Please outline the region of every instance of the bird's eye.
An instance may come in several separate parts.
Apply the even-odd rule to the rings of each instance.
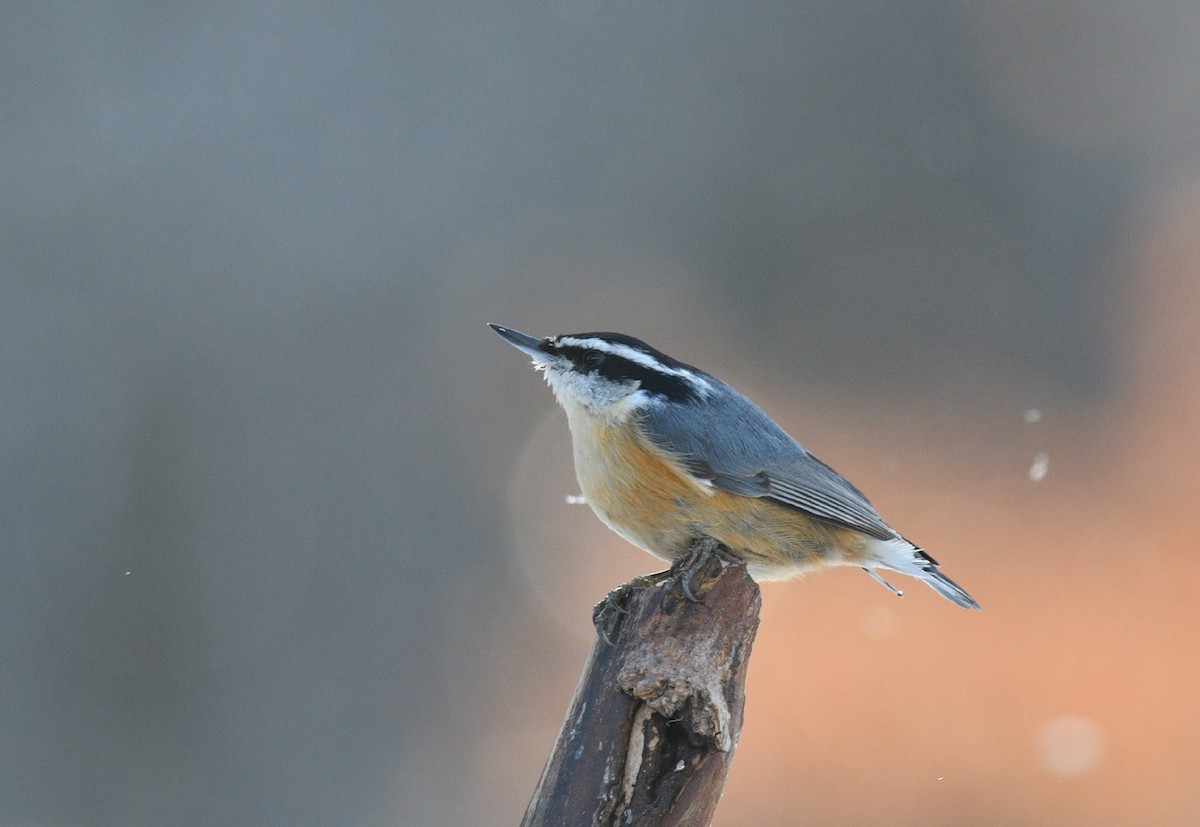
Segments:
[[[593,368],[598,366],[605,360],[606,356],[603,352],[596,350],[587,350],[582,356],[582,362],[586,367]]]

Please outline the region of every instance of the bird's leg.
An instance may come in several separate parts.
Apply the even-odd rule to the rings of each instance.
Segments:
[[[720,566],[741,562],[715,539],[704,537],[693,542],[683,554],[674,561],[669,569],[636,577],[610,591],[593,609],[593,623],[600,639],[610,646],[614,644],[613,635],[616,631],[620,616],[628,614],[627,601],[635,590],[658,585],[667,582],[669,587],[678,585],[680,591],[689,602],[701,602],[694,593],[693,584],[715,558]]]
[[[697,576],[707,569],[711,561],[716,560],[720,566],[741,562],[716,540],[708,536],[697,540],[690,545],[683,555],[676,559],[668,573],[674,583],[678,585],[681,592],[689,602],[700,602],[694,593],[692,586]]]

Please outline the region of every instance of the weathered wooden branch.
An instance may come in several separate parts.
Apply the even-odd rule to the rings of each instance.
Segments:
[[[634,580],[612,595],[622,608],[608,617],[616,622],[606,629],[611,644],[600,638],[594,643],[555,745],[522,822],[523,827],[586,827],[614,825],[701,827],[710,823],[728,771],[742,724],[745,678],[761,605],[759,589],[742,566],[711,553],[684,575],[698,601],[688,600],[676,578],[656,583]]]

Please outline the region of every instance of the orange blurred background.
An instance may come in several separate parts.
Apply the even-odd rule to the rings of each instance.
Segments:
[[[1193,597],[1200,585],[1200,564],[1192,546],[1200,518],[1192,504],[1200,493],[1200,330],[1194,322],[1200,305],[1200,177],[1142,209],[1128,250],[1130,295],[1119,338],[1120,383],[1102,405],[1063,405],[1014,385],[984,397],[908,400],[900,406],[813,390],[791,394],[762,378],[762,365],[743,365],[741,387],[865,490],[890,521],[925,545],[985,606],[979,615],[958,611],[926,589],[903,582],[907,595],[899,601],[855,570],[836,570],[764,587],[764,609],[748,682],[745,727],[716,824],[1183,824],[1200,817],[1195,779],[1200,770],[1200,714],[1193,700],[1200,691],[1200,612]],[[494,740],[481,745],[480,761],[497,793],[532,788],[588,645],[588,602],[627,575],[656,568],[653,560],[608,533],[585,508],[563,502],[575,489],[570,473],[569,435],[557,409],[530,430],[510,487],[513,566],[536,598],[530,617],[506,629],[495,642],[491,679],[522,705],[495,710],[508,758],[496,779]],[[556,666],[547,671],[543,660],[547,637],[556,641]],[[550,396],[532,377],[526,391]]]

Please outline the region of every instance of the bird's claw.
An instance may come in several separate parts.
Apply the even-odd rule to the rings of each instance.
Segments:
[[[716,560],[720,566],[742,562],[730,554],[717,540],[704,538],[695,542],[666,570],[636,577],[612,590],[593,608],[593,623],[599,637],[606,645],[613,646],[618,636],[619,617],[629,614],[628,601],[635,590],[667,583],[667,588],[677,587],[685,599],[692,603],[703,603],[696,594],[694,585],[699,577],[708,569],[712,561]]]
[[[600,639],[610,646],[615,645],[614,634],[617,630],[620,616],[629,614],[627,603],[635,589],[653,585],[655,575],[643,575],[619,586],[609,592],[593,609],[593,624]]]
[[[710,538],[704,538],[693,543],[682,556],[677,559],[666,573],[688,601],[694,603],[702,602],[695,594],[693,583],[709,566],[712,561],[716,560],[719,566],[740,562],[734,557],[717,540]]]

